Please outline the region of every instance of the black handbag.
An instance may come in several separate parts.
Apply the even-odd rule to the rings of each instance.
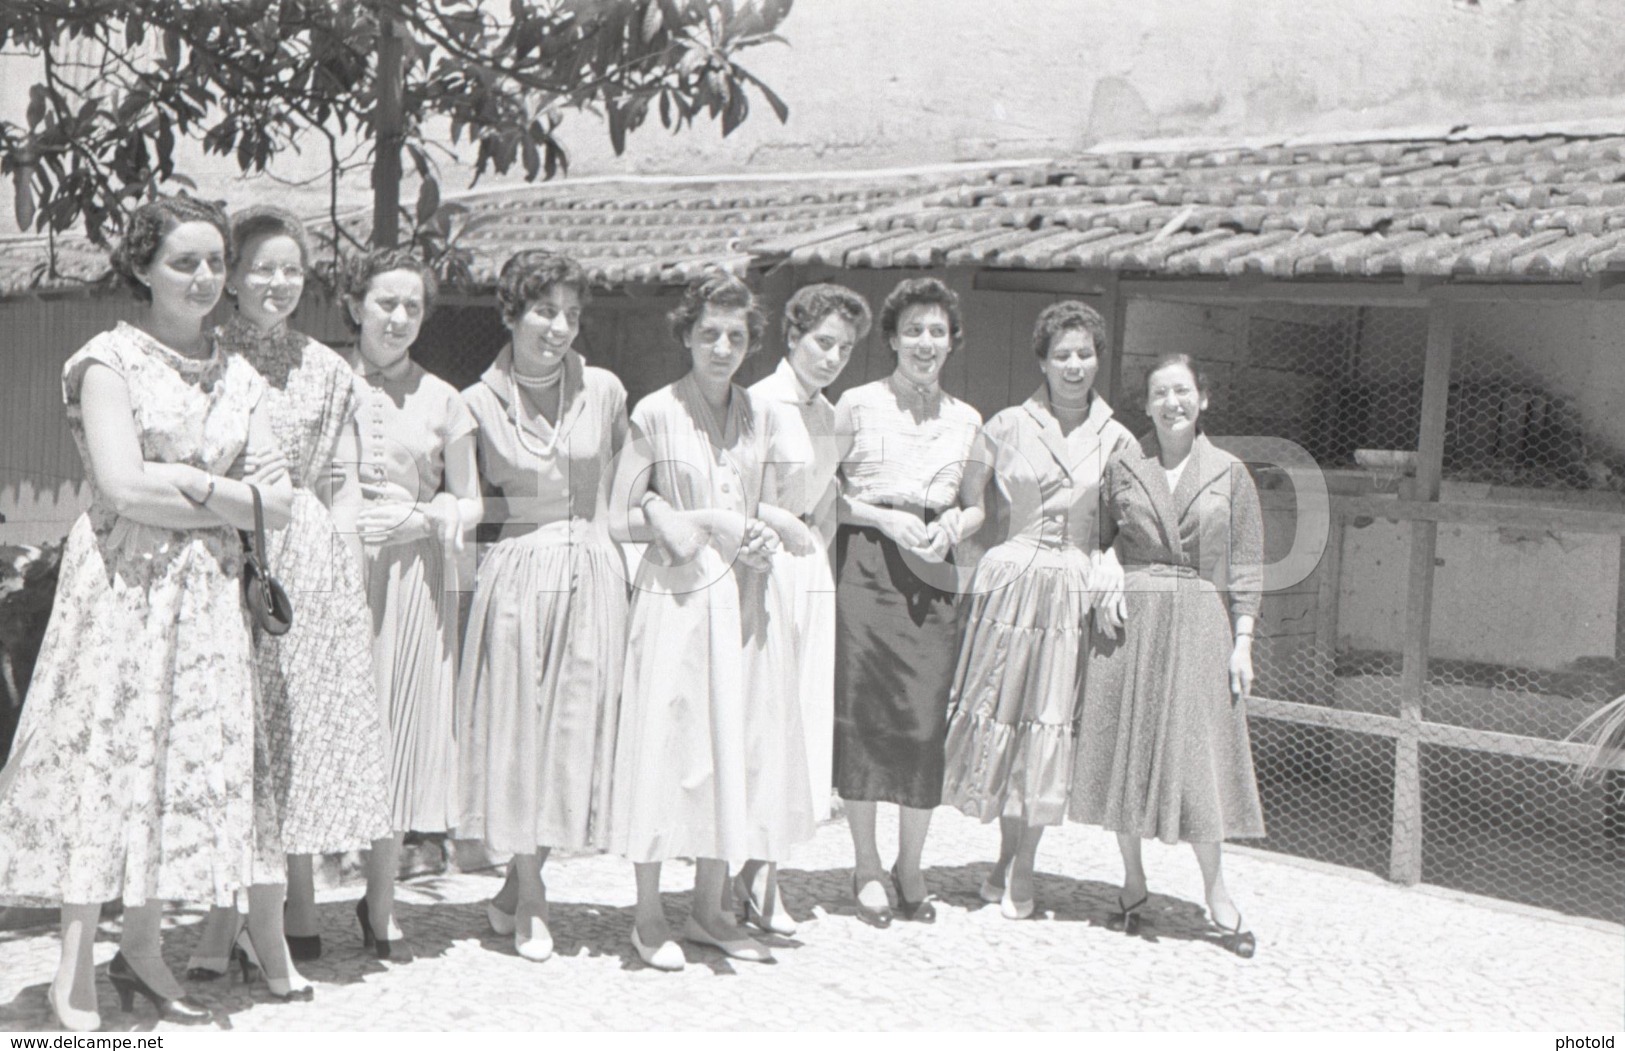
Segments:
[[[250,485],[254,508],[255,527],[252,533],[242,532],[244,552],[243,579],[244,600],[254,622],[259,629],[272,636],[282,636],[290,630],[293,618],[293,607],[284,590],[268,569],[261,495],[257,487]]]

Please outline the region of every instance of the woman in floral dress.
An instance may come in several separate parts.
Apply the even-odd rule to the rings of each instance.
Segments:
[[[346,276],[345,306],[360,335],[350,365],[360,375],[361,404],[340,460],[358,463],[363,498],[353,520],[364,544],[363,573],[373,629],[373,671],[387,737],[391,824],[396,834],[379,841],[368,857],[368,891],[356,908],[363,940],[381,958],[406,959],[392,915],[398,854],[405,831],[447,832],[457,821],[454,719],[458,638],[455,564],[448,565],[447,547],[460,547],[464,530],[480,519],[482,509],[476,463],[476,424],[457,390],[411,361],[410,352],[437,292],[433,271],[407,249],[379,249],[357,260]]]
[[[466,636],[459,682],[458,741],[462,837],[481,838],[494,851],[513,854],[506,883],[488,909],[493,929],[511,936],[523,958],[543,961],[553,952],[542,867],[551,849],[604,849],[626,631],[627,575],[620,549],[608,536],[606,505],[611,467],[628,431],[625,390],[612,372],[589,366],[574,348],[587,291],[587,276],[573,258],[539,249],[516,254],[502,268],[496,296],[512,342],[463,398],[478,423],[479,466],[489,522],[500,526],[500,538],[481,562]]]
[[[662,861],[683,856],[697,858],[694,903],[683,938],[744,960],[771,961],[770,951],[745,933],[725,907],[727,866],[751,858],[775,861],[814,830],[793,657],[770,626],[788,611],[770,608],[766,572],[780,543],[801,554],[815,550],[809,531],[796,517],[776,506],[779,408],[731,382],[746,355],[759,345],[764,319],[749,288],[731,275],[718,274],[693,282],[671,317],[674,334],[689,353],[692,367],[682,379],[649,395],[632,411],[632,438],[619,460],[611,497],[611,527],[618,540],[651,542],[635,578],[612,793],[611,848],[634,862],[638,899],[631,937],[642,959],[658,969],[680,970],[685,956],[670,935],[658,892]]]
[[[236,213],[232,228],[238,254],[225,290],[236,300],[237,312],[217,333],[226,351],[246,358],[267,382],[266,403],[280,450],[288,462],[294,490],[292,523],[268,535],[270,565],[292,601],[296,614],[286,636],[256,635],[256,653],[262,722],[267,732],[270,776],[261,787],[275,797],[288,864],[286,942],[294,960],[316,959],[322,952],[315,911],[312,855],[366,848],[391,835],[380,719],[372,669],[367,607],[360,580],[359,551],[343,541],[329,509],[334,501],[359,498],[353,467],[337,464],[337,447],[344,430],[353,427],[358,400],[353,372],[339,354],[287,325],[302,293],[310,252],[302,222],[281,208],[259,207]],[[225,970],[232,944],[233,916],[225,911],[212,917],[188,972],[200,977]],[[282,978],[281,947],[254,944],[273,984]],[[266,902],[279,912],[281,901]],[[301,984],[293,972],[291,989]]]
[[[267,463],[274,446],[261,378],[246,361],[226,354],[202,326],[221,295],[231,235],[220,209],[188,198],[159,198],[136,209],[112,261],[144,306],[135,324],[121,323],[74,353],[63,369],[68,421],[86,468],[92,506],[74,523],[64,548],[58,591],[10,762],[0,775],[0,895],[61,904],[62,953],[48,997],[57,1018],[71,1030],[99,1026],[91,949],[102,902],[124,900],[122,947],[107,973],[127,1010],[138,993],[171,1022],[208,1021],[210,1011],[186,997],[160,955],[161,901],[185,898],[224,906],[250,884],[281,881],[282,856],[274,821],[257,820],[254,787],[254,667],[249,625],[241,598],[242,549],[237,530],[254,526],[251,486],[231,473],[236,462]],[[252,473],[272,526],[289,522],[292,490],[284,470],[270,466]]]

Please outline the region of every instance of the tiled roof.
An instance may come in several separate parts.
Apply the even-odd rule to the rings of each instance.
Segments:
[[[448,198],[466,208],[454,243],[469,250],[475,284],[490,287],[507,256],[524,247],[553,247],[573,254],[595,283],[610,286],[640,282],[683,283],[708,266],[724,265],[741,271],[755,261],[750,247],[759,240],[812,235],[816,231],[855,229],[854,221],[958,186],[986,184],[998,172],[1022,169],[1020,162],[997,165],[948,165],[929,169],[743,177],[636,177],[572,179]],[[41,237],[0,239],[0,295],[108,280],[107,253],[74,236],[58,239],[58,276],[42,275],[47,246]],[[369,232],[369,214],[358,210],[341,221],[354,239],[364,242]],[[310,223],[318,235],[332,226],[324,220]]]
[[[1001,173],[982,185],[960,186],[927,195],[914,210],[869,216],[851,228],[761,241],[755,250],[770,258],[847,267],[983,266],[1042,270],[1092,268],[1163,275],[1223,275],[1384,277],[1414,275],[1569,280],[1625,266],[1625,135],[1531,135],[1510,137],[1404,139],[1222,148],[1105,150],[1038,168]]]
[[[1069,161],[1006,162],[913,170],[702,178],[652,177],[572,179],[456,198],[467,210],[455,242],[469,250],[476,284],[490,285],[506,256],[523,247],[554,246],[575,255],[599,285],[684,282],[706,266],[790,263],[875,268],[954,265],[1043,270],[1095,268],[1154,275],[1393,278],[1408,275],[1566,282],[1625,267],[1625,122],[1605,130],[1514,129],[1497,134],[1375,133],[1334,141],[1226,144],[1153,142],[1102,147]],[[106,255],[70,238],[59,243],[59,278],[41,280],[44,242],[25,238],[0,241],[0,295],[106,278]],[[364,235],[365,214],[344,224]]]
[[[549,246],[572,254],[595,283],[606,285],[685,282],[709,266],[720,264],[742,271],[755,262],[754,245],[763,241],[826,236],[842,230],[857,230],[856,221],[910,206],[925,195],[984,185],[1006,170],[1022,171],[1022,166],[964,165],[924,170],[702,179],[641,177],[569,180],[465,197],[466,223],[455,242],[472,253],[472,268],[477,284],[492,285],[503,262],[517,249]]]

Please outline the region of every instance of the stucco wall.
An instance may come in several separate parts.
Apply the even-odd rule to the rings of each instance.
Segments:
[[[782,127],[764,105],[727,140],[714,124],[674,137],[654,125],[633,136],[626,156],[616,158],[596,117],[571,115],[564,126],[575,172],[704,172],[892,165],[1063,154],[1106,140],[1175,136],[1242,137],[1425,125],[1437,132],[1451,126],[1618,116],[1615,100],[1625,89],[1625,20],[1608,0],[1021,0],[799,0],[781,30],[789,42],[746,53],[745,64],[777,89],[791,106],[791,121]],[[252,194],[235,179],[233,162],[190,150],[180,165],[211,194],[242,201]],[[0,115],[20,121],[33,75],[29,59],[0,58]],[[296,181],[325,173],[326,150],[314,148],[278,163],[279,174]],[[321,209],[326,187],[320,178],[308,186],[280,186],[277,193],[312,211]],[[368,198],[366,175],[360,172],[345,185],[350,200]],[[0,231],[12,230],[10,193],[0,193]],[[467,185],[467,169],[448,171],[447,187]]]

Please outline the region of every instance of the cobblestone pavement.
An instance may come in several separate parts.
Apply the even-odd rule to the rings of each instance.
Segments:
[[[359,887],[323,895],[325,956],[304,968],[318,990],[311,1004],[276,1004],[261,983],[194,983],[195,993],[218,1009],[222,1024],[241,1030],[695,1028],[713,1029],[1072,1028],[1208,1030],[1284,1029],[1617,1030],[1625,1023],[1625,932],[1613,925],[1573,920],[1428,888],[1403,889],[1368,876],[1238,849],[1227,854],[1227,877],[1260,945],[1254,960],[1238,960],[1204,931],[1199,873],[1189,849],[1146,844],[1153,895],[1146,928],[1136,939],[1106,929],[1120,873],[1112,841],[1096,829],[1071,825],[1049,832],[1041,849],[1037,919],[1011,923],[975,895],[997,844],[997,831],[941,809],[927,847],[928,880],[939,899],[939,922],[872,930],[848,914],[850,843],[843,823],[829,823],[786,864],[783,880],[794,913],[805,920],[794,939],[776,939],[777,966],[730,962],[714,949],[686,946],[688,969],[671,975],[642,966],[628,940],[633,889],[630,867],[615,857],[582,856],[554,860],[547,869],[557,956],[542,964],[527,963],[486,927],[483,902],[499,885],[491,872],[420,878],[403,884],[399,917],[418,956],[407,964],[382,963],[362,950],[351,909]],[[0,933],[0,1030],[49,1027],[45,990],[56,961],[54,929]],[[166,957],[181,974],[201,911],[175,909],[166,936]],[[104,975],[98,985],[107,1029],[150,1029],[155,1019],[145,1002],[124,1016]],[[668,915],[680,930],[692,885],[692,866],[674,862],[664,873]],[[116,921],[104,924],[95,955],[103,965],[116,951]]]

